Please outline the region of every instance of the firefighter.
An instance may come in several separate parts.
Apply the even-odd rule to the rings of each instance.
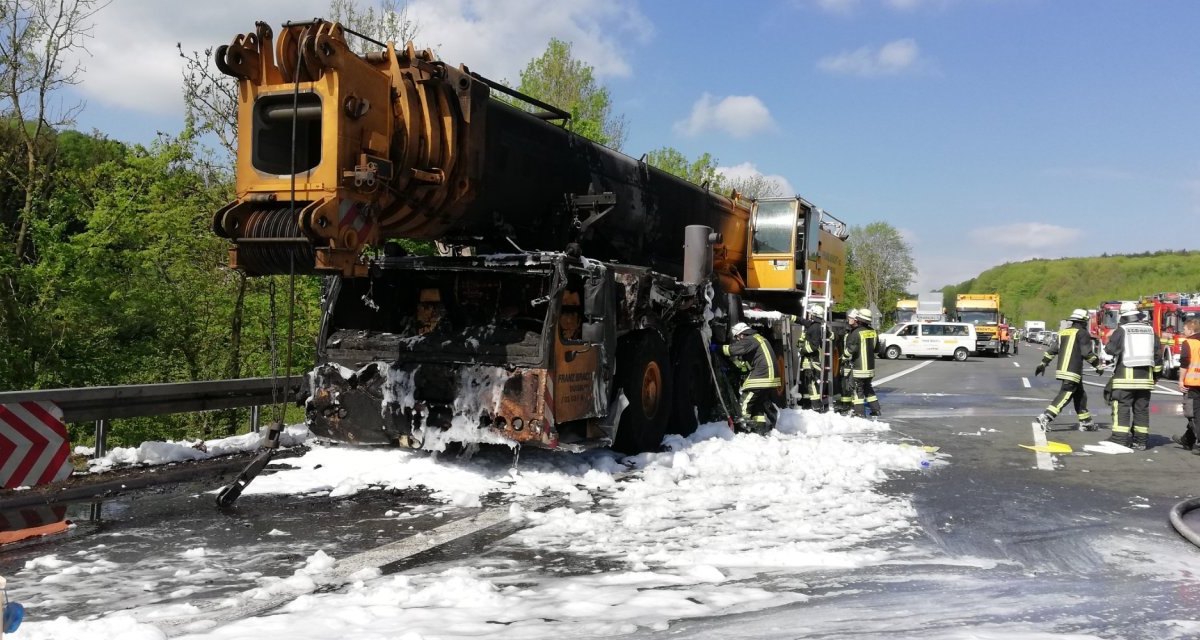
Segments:
[[[733,343],[721,346],[721,353],[747,363],[748,373],[741,386],[741,412],[740,425],[743,430],[766,434],[773,426],[778,413],[772,398],[782,381],[776,367],[776,356],[767,339],[759,334],[744,322],[738,322],[732,328]]]
[[[831,377],[830,397],[834,399],[833,405],[834,412],[840,415],[850,415],[852,408],[852,385],[850,373],[851,368],[845,350],[846,338],[849,332],[848,323],[832,323],[829,328],[830,342],[832,352],[831,362],[837,360],[837,374]]]
[[[1065,407],[1068,401],[1073,401],[1075,411],[1079,420],[1078,429],[1082,431],[1093,431],[1097,428],[1087,407],[1087,397],[1082,384],[1082,364],[1085,360],[1099,373],[1103,373],[1103,365],[1092,349],[1090,337],[1086,330],[1087,310],[1075,309],[1069,317],[1070,327],[1059,331],[1058,341],[1051,344],[1035,370],[1035,376],[1043,375],[1048,364],[1058,355],[1059,363],[1054,377],[1061,382],[1060,391],[1037,420],[1043,431],[1049,431],[1049,425]]]
[[[1197,418],[1200,414],[1200,319],[1193,318],[1184,323],[1184,332],[1187,336],[1180,345],[1179,390],[1183,395],[1182,399],[1184,414],[1187,419],[1187,429],[1182,437],[1174,440],[1186,448],[1192,450],[1193,454],[1200,455],[1200,447],[1195,446],[1200,430]]]
[[[1110,336],[1104,351],[1114,357],[1114,370],[1112,382],[1113,414],[1112,432],[1109,441],[1138,450],[1146,450],[1148,441],[1150,417],[1149,408],[1151,393],[1162,370],[1162,361],[1153,327],[1141,320],[1141,314],[1134,302],[1122,302],[1120,309],[1120,323]]]
[[[803,330],[798,340],[798,350],[801,355],[800,369],[801,377],[801,408],[823,410],[823,406],[820,383],[824,368],[824,309],[822,305],[814,304],[807,311],[807,316],[801,323]]]
[[[846,335],[845,351],[850,371],[853,413],[864,418],[868,407],[874,419],[882,416],[878,399],[875,394],[872,383],[875,372],[875,355],[877,344],[877,334],[872,327],[872,312],[865,308],[851,311],[848,317],[852,331]]]

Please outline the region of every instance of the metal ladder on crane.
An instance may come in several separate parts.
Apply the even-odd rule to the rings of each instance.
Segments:
[[[830,326],[833,302],[830,270],[826,270],[824,280],[813,280],[811,269],[805,269],[805,287],[803,301],[803,308],[806,315],[813,304],[821,304],[824,311],[822,319],[822,374],[819,378],[817,386],[821,397],[822,409],[830,406],[829,390],[831,386],[831,377],[833,369],[833,344]]]

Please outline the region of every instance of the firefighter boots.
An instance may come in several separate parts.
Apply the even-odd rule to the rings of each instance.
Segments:
[[[1049,426],[1053,419],[1053,417],[1046,413],[1043,413],[1036,418],[1036,420],[1042,430],[1042,431],[1046,432],[1050,431]]]
[[[1078,431],[1097,431],[1097,426],[1094,421],[1090,419],[1081,420],[1078,426]]]
[[[1126,432],[1124,433],[1115,433],[1111,434],[1107,441],[1124,447],[1130,447],[1131,444],[1130,439],[1130,434]]]

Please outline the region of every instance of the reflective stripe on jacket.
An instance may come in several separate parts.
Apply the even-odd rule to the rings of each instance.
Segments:
[[[1105,351],[1114,357],[1115,363],[1112,385],[1113,389],[1126,389],[1143,390],[1154,389],[1156,377],[1161,374],[1162,366],[1161,354],[1155,349],[1151,359],[1151,364],[1144,366],[1132,366],[1126,363],[1126,329],[1130,328],[1134,331],[1141,333],[1143,327],[1149,329],[1148,325],[1138,322],[1128,322],[1118,326],[1110,336]]]
[[[1055,355],[1059,355],[1059,364],[1055,374],[1056,379],[1075,382],[1080,382],[1082,378],[1082,364],[1085,360],[1093,366],[1099,366],[1099,360],[1096,354],[1092,352],[1090,336],[1085,333],[1081,336],[1079,326],[1074,326],[1059,331],[1059,338],[1056,343],[1052,343],[1042,358],[1042,364],[1048,364],[1053,360]]]
[[[723,346],[723,354],[744,360],[750,363],[750,371],[740,389],[776,388],[782,383],[777,371],[775,355],[767,339],[752,330],[744,333],[732,344]]]
[[[1181,345],[1180,378],[1183,386],[1190,388],[1200,388],[1200,334],[1196,334],[1185,339]]]
[[[877,333],[869,327],[857,326],[846,336],[845,349],[851,364],[851,375],[856,378],[873,378],[875,369],[875,354],[877,343]]]
[[[810,350],[808,359],[810,368],[814,370],[819,371],[823,369],[824,332],[822,327],[822,323],[816,320],[809,320],[805,328],[805,335],[804,339]]]

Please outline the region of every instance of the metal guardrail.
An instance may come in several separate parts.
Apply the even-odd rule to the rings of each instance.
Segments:
[[[299,389],[300,378],[293,376],[290,390],[284,388],[284,379],[257,378],[211,381],[94,387],[0,392],[0,405],[28,401],[51,401],[62,410],[64,422],[83,422],[247,407],[272,404],[274,388],[279,401],[289,401]]]
[[[277,402],[290,402],[299,390],[302,378],[293,376],[289,390],[285,388],[285,379],[256,378],[176,383],[149,384],[0,392],[0,405],[22,402],[52,402],[62,410],[64,422],[95,422],[96,456],[100,457],[106,454],[107,422],[112,419],[142,417],[249,407],[255,408]],[[252,410],[252,429],[257,432],[258,410]]]

